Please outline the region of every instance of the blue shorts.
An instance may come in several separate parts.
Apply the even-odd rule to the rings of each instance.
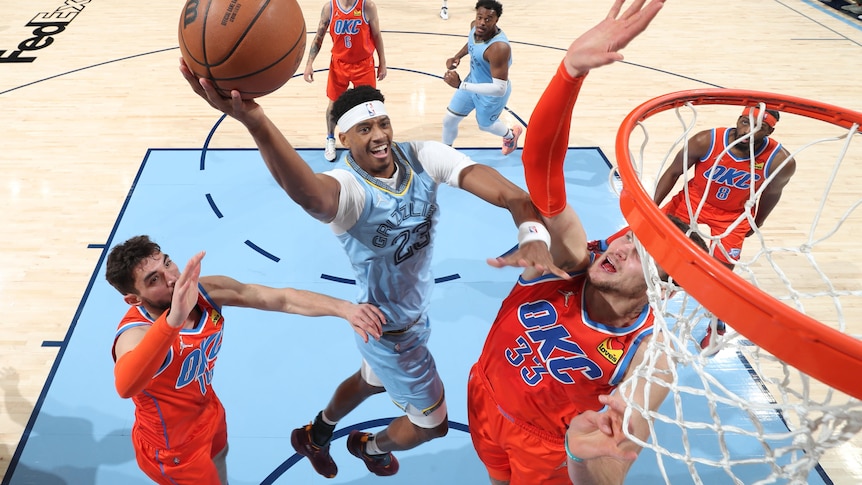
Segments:
[[[453,114],[465,117],[475,109],[477,122],[480,127],[489,127],[494,124],[505,107],[511,94],[511,82],[505,95],[500,97],[480,95],[460,89],[456,90],[449,104],[448,109]]]
[[[442,405],[444,389],[433,358],[427,346],[430,333],[430,326],[427,316],[423,316],[420,321],[402,332],[396,333],[384,333],[379,341],[370,338],[366,344],[359,335],[355,334],[357,345],[361,354],[381,383],[395,404],[404,409],[411,405],[427,416]]]

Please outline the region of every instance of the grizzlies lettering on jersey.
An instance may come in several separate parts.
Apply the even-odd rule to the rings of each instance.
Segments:
[[[357,0],[353,8],[345,10],[340,7],[338,0],[331,0],[331,13],[329,32],[334,44],[331,51],[332,57],[346,63],[354,64],[364,60],[371,56],[375,50],[375,46],[368,21],[365,15],[365,0]]]
[[[621,382],[642,340],[653,332],[653,318],[649,305],[645,305],[638,319],[627,327],[610,327],[590,319],[583,307],[585,275],[580,274],[568,281],[552,275],[529,281],[520,279],[504,302],[490,331],[477,366],[486,378],[500,411],[514,421],[556,436],[563,436],[572,417],[587,410],[599,410],[598,395],[608,393]]]
[[[135,407],[136,420],[135,424],[136,432],[155,448],[179,447],[199,431],[197,423],[208,423],[221,406],[212,388],[213,370],[222,342],[224,320],[218,308],[200,285],[197,306],[203,314],[195,327],[181,330],[177,338],[168,351],[165,360],[145,389],[137,395],[132,397]],[[131,328],[152,324],[158,316],[150,316],[142,306],[132,306],[119,324],[114,341],[123,333]]]
[[[342,158],[341,165],[357,178],[365,191],[365,204],[357,221],[348,231],[338,236],[353,266],[357,279],[358,301],[377,304],[387,316],[387,331],[393,331],[411,324],[425,313],[434,281],[430,269],[434,235],[438,213],[436,198],[438,185],[419,163],[412,145],[408,143],[392,143],[393,157],[400,175],[397,187],[393,190],[360,168],[349,154]]]
[[[484,57],[485,50],[492,44],[498,42],[502,42],[509,43],[507,36],[500,29],[489,41],[476,43],[475,38],[475,26],[470,31],[467,44],[470,57],[470,72],[464,81],[474,83],[489,83],[493,82],[493,78],[491,74],[490,64]],[[512,66],[512,57],[510,53],[507,65]]]

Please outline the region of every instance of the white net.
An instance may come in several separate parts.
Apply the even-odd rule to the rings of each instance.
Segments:
[[[638,407],[631,398],[631,380],[620,388],[632,412],[643,414],[651,424],[651,437],[641,445],[654,452],[666,483],[832,483],[821,465],[830,450],[854,438],[862,425],[862,402],[819,381],[778,358],[751,341],[733,328],[757,329],[758,320],[726,321],[726,334],[718,335],[722,322],[712,315],[741,302],[726,301],[707,309],[680,287],[658,280],[655,261],[641,249],[651,304],[656,314],[656,328],[668,337],[661,343],[654,339],[637,374],[654,386],[670,387],[668,396],[657,413]],[[719,275],[693,282],[701,292],[728,279],[746,280],[753,293],[748,298],[763,298],[756,288],[769,295],[758,303],[768,312],[773,305],[786,305],[842,333],[837,337],[858,342],[862,328],[862,273],[858,266],[862,250],[855,231],[862,230],[862,215],[855,210],[862,202],[854,176],[862,165],[859,124],[844,128],[795,112],[791,105],[780,105],[781,117],[774,134],[797,162],[797,170],[764,226],[747,239],[733,275]],[[698,101],[699,105],[677,102],[674,108],[649,114],[631,130],[627,159],[618,155],[618,164],[631,163],[643,189],[632,186],[622,170],[624,190],[643,190],[651,199],[658,177],[690,137],[702,130],[719,126],[734,126],[744,106],[760,101],[752,98],[748,103]],[[807,342],[823,330],[817,327],[805,338],[789,332],[781,349],[802,356],[801,363],[819,359]],[[664,354],[673,359],[670,384],[652,375],[652,365]],[[820,362],[837,376],[850,371],[838,361],[832,363]],[[695,221],[702,206],[696,199],[689,204],[690,219]],[[697,230],[705,240],[719,240],[727,233],[714,236],[702,226]],[[750,206],[775,177],[769,177],[758,192],[751,191]],[[703,350],[700,343],[711,325],[710,343]],[[670,459],[677,468],[684,465],[684,473],[674,472]],[[632,223],[636,236],[645,234]]]

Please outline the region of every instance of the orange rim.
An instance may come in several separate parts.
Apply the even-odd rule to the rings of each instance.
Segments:
[[[629,147],[630,135],[637,123],[657,113],[685,105],[752,105],[763,101],[768,108],[816,119],[849,129],[855,124],[862,125],[862,113],[806,99],[771,93],[746,90],[705,89],[675,92],[654,98],[634,109],[622,122],[616,138],[616,160],[630,162],[617,164],[624,185],[620,195],[621,211],[641,243],[658,264],[670,274],[695,299],[718,318],[731,324],[733,328],[759,346],[793,367],[834,388],[862,400],[862,342],[791,308],[735,274],[696,246],[662,214],[642,185],[632,163]]]

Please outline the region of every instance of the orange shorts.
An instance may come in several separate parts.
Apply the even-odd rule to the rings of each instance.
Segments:
[[[157,448],[142,440],[134,428],[132,432],[132,440],[138,464],[141,470],[156,483],[164,485],[221,485],[218,468],[212,459],[227,447],[227,430],[224,410],[219,406],[221,410],[210,429],[202,430],[199,436],[182,446],[170,449]]]
[[[710,246],[716,246],[712,249],[714,258],[724,263],[735,264],[739,259],[745,238],[750,229],[750,225],[747,220],[743,220],[733,231],[719,240],[709,241]],[[705,208],[701,213],[697,223],[710,227],[711,236],[721,235],[740,214],[720,213],[729,215],[722,217],[710,217]],[[688,223],[691,219],[683,197],[678,203],[675,197],[662,209],[664,213],[673,215]],[[693,209],[696,203],[692,200]]]
[[[372,55],[365,60],[355,63],[346,63],[335,59],[331,59],[328,75],[327,90],[327,96],[331,101],[335,101],[342,94],[348,89],[350,82],[353,86],[366,85],[376,87],[376,72],[374,64],[374,56]]]
[[[568,473],[563,436],[556,439],[540,436],[535,432],[519,424],[503,413],[491,394],[486,379],[475,364],[471,370],[468,385],[468,422],[472,441],[479,457],[486,467],[491,478],[501,481],[507,481],[512,485],[571,485]]]

